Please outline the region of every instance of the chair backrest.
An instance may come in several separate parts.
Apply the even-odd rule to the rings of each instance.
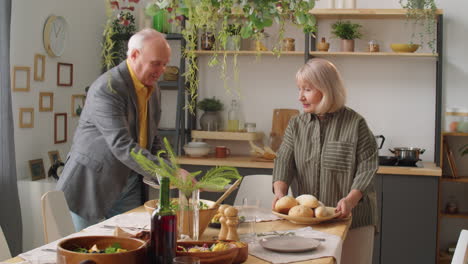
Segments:
[[[459,237],[454,254],[452,260],[451,264],[467,264],[468,262],[468,230],[462,230]]]
[[[49,243],[58,239],[66,236],[75,232],[75,230],[70,212],[63,191],[49,191],[43,195],[41,199],[42,207],[42,211],[44,234],[45,243]]]
[[[254,199],[258,199],[260,202],[260,207],[265,208],[271,209],[271,205],[274,197],[272,190],[272,175],[248,175],[244,176],[236,196],[234,203],[234,205],[242,205],[243,198]],[[289,193],[291,193],[291,189],[289,189]]]
[[[0,262],[7,259],[11,258],[11,254],[6,240],[2,229],[0,225]]]

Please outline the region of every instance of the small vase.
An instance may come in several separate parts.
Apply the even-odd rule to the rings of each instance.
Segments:
[[[321,42],[320,41],[317,45],[317,49],[318,51],[322,51],[327,52],[329,49],[330,44],[327,42],[326,41],[324,37],[322,37]]]
[[[183,192],[179,190],[178,215],[177,213],[178,221],[178,240],[192,240],[197,241],[199,238],[199,201],[200,203],[199,194],[199,189],[193,191],[190,195],[186,196]]]
[[[200,125],[202,130],[207,131],[216,131],[220,130],[221,126],[221,117],[217,111],[205,111],[200,118]]]
[[[341,41],[341,51],[344,52],[354,52],[354,46],[355,40],[343,39]]]
[[[241,39],[240,35],[233,35],[227,37],[226,46],[226,50],[233,51],[239,51],[240,49]]]

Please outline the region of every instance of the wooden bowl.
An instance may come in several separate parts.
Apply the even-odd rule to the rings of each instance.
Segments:
[[[199,211],[199,235],[200,237],[208,226],[213,216],[217,213],[218,207],[215,208],[203,209]],[[150,200],[145,202],[144,206],[147,212],[151,215],[157,206],[159,200]],[[183,229],[185,233],[192,233],[188,231],[191,230],[193,225],[192,220],[192,212],[189,212],[189,216],[184,221],[184,227]],[[209,207],[215,203],[214,201],[199,199]],[[179,218],[179,212],[177,212],[178,220]]]
[[[57,264],[74,263],[80,263],[87,260],[93,261],[100,264],[135,264],[146,263],[147,257],[147,244],[143,241],[138,239],[109,236],[83,236],[81,237],[75,237],[63,240],[57,245]],[[127,252],[115,253],[81,253],[73,251],[79,247],[90,249],[94,244],[100,249],[104,249],[115,243],[119,243],[123,249],[127,249]]]
[[[403,52],[410,53],[414,52],[418,49],[420,45],[416,44],[391,44],[391,49],[395,52]]]
[[[223,251],[197,252],[189,252],[177,251],[176,254],[178,256],[191,256],[200,258],[200,264],[224,264],[241,263],[239,262],[234,262],[238,255],[240,250],[238,247],[234,247]],[[220,241],[180,241],[176,245],[185,247],[202,246],[205,244],[209,246]]]

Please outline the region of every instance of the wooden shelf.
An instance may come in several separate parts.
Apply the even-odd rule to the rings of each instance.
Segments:
[[[468,213],[461,213],[453,214],[441,213],[441,216],[447,218],[459,218],[468,219]]]
[[[277,55],[271,51],[253,51],[249,50],[233,51],[214,51],[202,50],[198,50],[194,52],[198,55],[214,55],[212,54],[225,55],[223,54],[232,55],[236,54],[241,55]],[[293,56],[304,56],[304,51],[281,51],[281,56],[285,55],[286,56],[292,55]]]
[[[353,19],[399,19],[407,17],[407,9],[317,9],[313,8],[310,12],[312,14],[318,19],[340,19],[344,18]],[[437,8],[436,15],[439,16],[443,14],[443,10]]]
[[[248,141],[252,141],[264,139],[263,138],[264,135],[263,132],[238,132],[216,131],[208,131],[192,130],[192,138],[197,139],[201,139],[224,140],[229,140]]]
[[[468,136],[468,133],[458,132],[442,132],[442,136]]]
[[[311,50],[310,55],[315,56],[376,56],[397,57],[424,57],[437,58],[439,54],[435,53],[408,53],[386,52],[326,52],[316,51],[312,51]]]
[[[446,182],[455,182],[468,183],[468,177],[450,178],[452,177],[440,177],[441,181]]]

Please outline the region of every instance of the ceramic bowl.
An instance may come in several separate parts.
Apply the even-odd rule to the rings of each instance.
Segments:
[[[234,262],[237,258],[241,248],[235,247],[229,249],[221,251],[197,252],[191,252],[177,251],[176,254],[178,256],[191,256],[200,258],[200,264],[223,264],[242,263],[240,262]],[[206,245],[209,247],[218,241],[181,241],[176,244],[185,248],[189,248],[195,246],[201,246]]]
[[[210,153],[210,148],[209,146],[201,147],[194,147],[187,145],[186,144],[183,148],[186,154],[191,157],[202,157],[208,155],[209,151]]]
[[[415,44],[391,44],[391,49],[395,52],[407,52],[411,53],[416,51],[419,47],[421,45]]]
[[[83,236],[81,237],[75,237],[62,240],[57,247],[57,264],[74,263],[80,263],[87,260],[93,261],[100,264],[134,264],[145,263],[147,256],[147,244],[142,240],[131,238],[108,236]],[[73,251],[79,247],[90,249],[94,244],[100,249],[104,249],[115,243],[119,243],[123,249],[127,249],[127,252],[115,253],[80,253]]]
[[[214,207],[216,208],[203,209],[199,211],[199,235],[201,236],[209,224],[214,215],[217,213],[218,207]],[[151,215],[157,206],[158,204],[158,200],[150,200],[146,202],[145,201],[144,206],[146,211]],[[192,219],[191,214],[190,214],[188,218],[185,219],[184,224],[184,230],[190,230],[193,224],[191,220]],[[208,207],[212,207],[210,206],[216,202],[201,199],[199,200],[208,205]]]
[[[206,148],[211,146],[205,142],[200,142],[192,141],[185,145],[191,148]]]

